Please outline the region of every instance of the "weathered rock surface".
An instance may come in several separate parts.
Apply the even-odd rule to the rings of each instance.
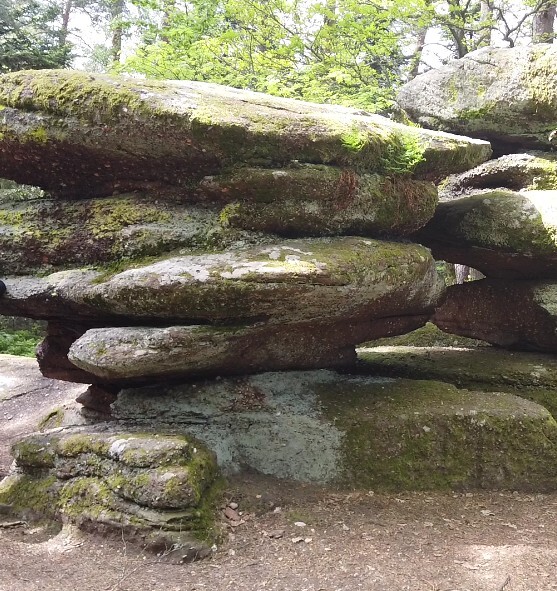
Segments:
[[[40,199],[12,201],[0,199],[0,250],[2,257],[0,268],[3,275],[27,273],[65,267],[106,264],[125,259],[138,259],[172,252],[222,249],[235,244],[271,241],[272,237],[253,232],[240,231],[221,223],[218,209],[181,204],[151,196],[129,194],[115,197],[77,201]]]
[[[5,479],[0,486],[0,498],[4,504],[11,506],[14,513],[22,516],[60,518],[88,529],[106,530],[131,536],[153,550],[169,550],[176,546],[190,559],[200,553],[208,553],[206,543],[217,536],[213,513],[219,484],[214,456],[200,443],[185,436],[146,432],[120,432],[116,429],[94,430],[88,426],[69,429],[60,429],[29,436],[14,445],[13,453],[20,472]]]
[[[0,300],[0,312],[50,319],[47,337],[37,352],[42,372],[49,377],[96,384],[198,375],[344,366],[355,361],[354,346],[363,341],[413,330],[426,322],[444,290],[429,251],[421,246],[348,237],[329,239],[315,239],[233,249],[217,254],[176,257],[112,275],[94,271],[68,271],[44,277],[8,277],[7,292]]]
[[[435,304],[443,289],[429,251],[422,246],[348,237],[344,238],[295,240],[255,247],[230,249],[223,253],[175,257],[114,274],[82,270],[60,272],[44,277],[14,277],[6,279],[7,292],[0,300],[0,313],[47,319],[58,318],[74,320],[78,313],[82,322],[93,319],[125,318],[139,321],[148,319],[185,320],[189,323],[265,321],[288,323],[299,321],[355,318],[368,319],[401,314],[424,314]]]
[[[533,151],[525,153],[504,155],[499,158],[488,161],[469,171],[448,177],[440,186],[440,199],[443,201],[493,189],[508,189],[516,191],[531,190],[557,190],[557,154],[552,152]]]
[[[438,380],[456,385],[457,387],[488,392],[508,392],[533,401],[547,408],[555,419],[557,416],[557,357],[547,354],[505,351],[494,347],[468,348],[464,346],[396,346],[372,346],[358,349],[359,369],[363,374],[420,379]]]
[[[228,174],[204,177],[197,190],[197,195],[209,200],[228,202],[219,215],[225,226],[274,233],[290,237],[301,236],[357,235],[364,236],[405,235],[422,226],[432,217],[437,203],[437,191],[432,183],[395,175],[388,176],[367,173],[359,174],[350,169],[320,165],[298,165],[286,169],[240,168]]]
[[[71,364],[88,373],[81,375],[71,372],[77,381],[129,382],[134,380],[179,378],[183,379],[191,376],[244,374],[285,369],[307,369],[329,367],[349,367],[354,364],[356,357],[354,346],[360,342],[390,333],[397,334],[405,332],[423,324],[428,315],[417,315],[364,320],[296,323],[282,326],[274,324],[264,325],[214,327],[210,326],[132,327],[119,327],[91,329],[72,344],[67,355]],[[62,368],[60,363],[51,363],[47,368],[48,358],[48,354],[41,359],[43,374],[51,375]],[[72,369],[67,367],[58,376],[67,378]]]
[[[437,258],[456,263],[464,264],[477,269],[489,277],[516,278],[557,278],[557,191],[524,191],[520,193],[504,190],[497,190],[444,202],[439,205],[433,219],[417,235],[417,240],[430,247]]]
[[[187,195],[204,176],[217,174],[239,164],[267,168],[281,168],[295,161],[304,164],[328,164],[382,174],[407,174],[415,169],[420,176],[437,177],[470,168],[489,158],[490,148],[486,143],[405,127],[383,118],[340,107],[307,103],[199,82],[159,82],[134,80],[66,71],[28,71],[5,75],[0,78],[1,129],[2,133],[0,176],[39,186],[57,194],[78,198],[110,195],[114,193],[162,185],[182,188]]]
[[[407,112],[411,119],[429,128],[439,129],[486,139],[492,142],[496,153],[507,153],[519,149],[550,149],[552,145],[549,135],[557,128],[557,47],[551,44],[536,44],[529,46],[519,46],[512,48],[484,48],[471,53],[438,69],[419,76],[402,87],[398,96],[398,102]]]
[[[341,375],[328,371],[261,374],[242,378],[190,383],[178,386],[124,390],[112,406],[114,417],[120,421],[167,425],[174,431],[183,429],[201,439],[216,452],[219,463],[226,471],[246,467],[283,478],[336,484],[346,488],[381,490],[452,488],[504,488],[532,490],[549,490],[557,487],[557,424],[544,407],[510,394],[469,392],[438,382]]]
[[[484,279],[449,287],[445,301],[436,311],[432,321],[444,331],[469,337],[476,338],[504,347],[514,349],[556,353],[557,349],[557,284],[546,281],[510,281],[491,279]]]
[[[376,175],[359,175],[351,171],[332,167],[300,166],[287,171],[242,169],[224,181],[216,176],[203,179],[205,200],[196,204],[180,203],[176,195],[157,196],[148,192],[85,200],[45,199],[20,200],[0,199],[0,250],[3,254],[1,270],[3,274],[18,274],[84,265],[98,265],[171,253],[215,252],[239,244],[273,242],[277,234],[289,237],[342,235],[349,234],[366,236],[405,235],[422,227],[434,214],[438,194],[432,183],[404,178],[392,179]],[[222,203],[211,201],[216,185],[226,198]]]

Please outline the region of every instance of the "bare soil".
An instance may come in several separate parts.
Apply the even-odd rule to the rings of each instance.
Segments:
[[[0,591],[222,591],[226,590],[335,591],[371,590],[378,591],[541,591],[557,589],[557,494],[545,495],[508,492],[407,493],[394,495],[376,494],[372,491],[340,492],[247,474],[231,479],[224,504],[237,502],[241,520],[239,526],[222,516],[224,539],[210,559],[190,564],[168,564],[169,557],[149,554],[121,539],[107,539],[66,527],[56,533],[32,524],[15,525],[9,517],[0,514]],[[0,470],[9,466],[8,441],[36,428],[36,421],[54,402],[59,404],[78,394],[81,387],[43,380],[24,361],[19,372],[17,362],[0,355],[0,380],[26,374],[30,384],[28,393],[0,400]]]

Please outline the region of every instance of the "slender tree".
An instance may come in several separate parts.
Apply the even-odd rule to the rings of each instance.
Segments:
[[[533,43],[553,43],[555,36],[555,23],[557,12],[557,4],[551,4],[545,6],[534,15],[533,24]]]

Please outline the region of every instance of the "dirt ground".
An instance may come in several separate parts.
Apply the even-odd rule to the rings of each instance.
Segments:
[[[375,494],[371,491],[339,492],[274,480],[254,474],[231,478],[225,503],[237,502],[243,523],[232,528],[223,517],[224,539],[211,558],[196,563],[179,565],[165,563],[166,558],[147,554],[121,539],[105,539],[67,528],[51,533],[31,524],[16,524],[0,513],[0,591],[213,591],[236,590],[265,591],[350,591],[354,590],[399,591],[541,591],[557,589],[557,494],[545,495],[514,493],[409,493],[394,495]],[[31,364],[0,356],[0,385],[11,380],[11,393],[18,382],[18,395],[9,397],[0,386],[0,471],[6,471],[9,464],[8,441],[31,429],[47,408],[76,396],[80,389],[40,378]],[[24,380],[30,380],[25,393]]]

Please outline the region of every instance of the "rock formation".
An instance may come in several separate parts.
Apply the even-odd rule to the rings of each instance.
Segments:
[[[87,527],[123,530],[155,547],[179,546],[182,560],[206,551],[217,535],[210,510],[220,488],[217,465],[226,472],[247,467],[279,477],[373,489],[406,489],[492,487],[544,490],[556,489],[557,422],[543,405],[510,393],[491,395],[432,381],[417,382],[365,375],[371,366],[357,361],[357,344],[409,332],[433,318],[442,328],[508,347],[555,351],[554,290],[556,251],[551,158],[539,153],[489,164],[489,142],[404,125],[342,107],[310,104],[196,82],[150,82],[55,71],[0,75],[0,176],[41,187],[46,193],[30,199],[0,199],[0,244],[5,292],[0,299],[0,313],[48,321],[48,334],[37,353],[43,375],[91,385],[79,398],[85,416],[23,440],[13,447],[18,470],[0,485],[0,500],[20,511],[55,515]],[[489,279],[450,288],[447,298],[429,246],[439,258],[481,269]],[[493,311],[500,301],[528,309],[531,319],[498,317]],[[464,197],[438,204],[436,183],[451,175],[451,191]],[[482,333],[469,311],[482,305]],[[532,122],[533,147],[545,146]]]
[[[337,393],[361,378],[299,373],[292,370],[354,367],[357,343],[406,332],[425,324],[445,291],[428,248],[400,240],[424,226],[433,216],[438,199],[434,181],[483,163],[492,153],[487,142],[404,126],[383,118],[345,108],[305,103],[200,83],[155,83],[57,71],[17,73],[0,77],[0,175],[45,190],[31,199],[4,197],[0,203],[0,245],[6,293],[0,298],[0,313],[48,321],[48,335],[37,351],[41,369],[46,376],[92,385],[80,398],[93,425],[66,425],[26,439],[13,448],[19,471],[0,487],[0,499],[23,512],[53,513],[87,527],[123,529],[151,545],[176,544],[191,554],[207,548],[195,538],[211,541],[215,536],[208,511],[219,485],[211,449],[215,450],[220,466],[230,470],[244,463],[268,473],[323,482],[370,482],[384,472],[355,478],[341,459],[342,429],[327,435],[331,425],[310,409],[321,385],[338,380]],[[287,405],[274,406],[275,388],[253,385],[245,376],[279,369],[281,381],[299,394]],[[259,447],[259,460],[236,454],[248,414],[252,445]],[[236,435],[228,432],[217,417],[241,411]],[[281,424],[292,445],[275,448],[267,441]],[[155,420],[148,402],[155,390],[162,405]],[[168,412],[188,399],[190,406],[170,422]],[[297,464],[293,449],[306,455],[307,469]],[[309,465],[323,452],[326,469]],[[278,407],[286,414],[282,423],[277,418]],[[206,376],[204,386],[190,380]]]
[[[399,99],[412,118],[434,128],[467,132],[474,136],[491,140],[496,152],[505,154],[464,173],[453,175],[443,182],[440,193],[441,201],[432,220],[414,236],[418,241],[431,247],[436,258],[476,268],[486,275],[487,279],[449,288],[446,300],[435,313],[434,320],[442,330],[484,340],[500,346],[516,349],[555,352],[555,294],[557,273],[557,161],[551,140],[557,127],[556,52],[554,45],[541,45],[508,49],[489,48],[477,51],[439,70],[417,78],[402,89]]]
[[[488,277],[507,278],[557,279],[557,191],[517,191],[501,190],[489,190],[440,203],[432,220],[417,234],[416,239],[430,247],[437,259],[464,264],[479,270]]]

